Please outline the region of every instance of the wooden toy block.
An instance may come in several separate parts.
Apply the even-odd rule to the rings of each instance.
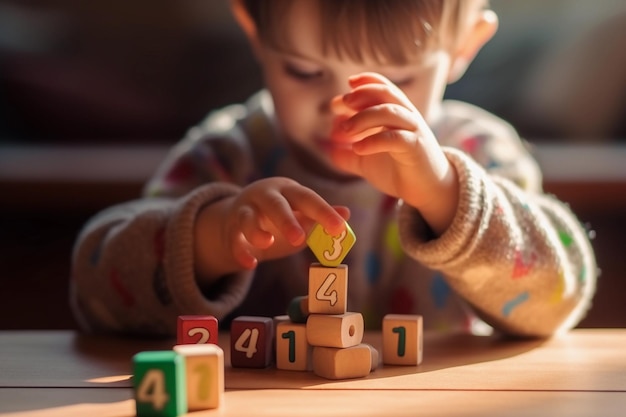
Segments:
[[[418,365],[422,362],[423,350],[423,320],[421,315],[414,315],[388,314],[383,319],[382,329],[383,347],[383,363],[387,365]]]
[[[341,348],[345,348],[358,345],[362,341],[364,330],[364,321],[361,313],[351,312],[338,315],[333,315],[311,314],[307,320],[306,329],[306,335],[309,344],[313,346],[320,346]]]
[[[273,323],[274,333],[272,337],[272,342],[273,350],[272,357],[276,359],[276,333],[278,326],[279,323],[286,322],[290,323],[291,321],[290,317],[287,314],[283,315],[273,316]]]
[[[278,324],[276,332],[276,369],[299,371],[307,371],[311,369],[311,358],[312,350],[307,341],[306,332],[306,325],[301,323],[283,322]]]
[[[307,244],[318,260],[322,265],[331,267],[340,265],[343,260],[355,243],[356,238],[350,226],[346,222],[346,228],[340,235],[334,236],[328,234],[320,224],[316,224],[307,238]]]
[[[187,413],[187,399],[185,373],[185,362],[180,354],[171,351],[144,351],[133,356],[133,375],[134,395],[136,406],[136,416],[141,417],[176,417]]]
[[[291,322],[289,315],[285,314],[284,315],[280,315],[276,316],[273,317],[274,329],[277,329],[279,323],[286,322]]]
[[[313,349],[312,361],[313,371],[316,375],[329,379],[344,379],[364,377],[370,374],[378,365],[378,352],[371,346],[363,343],[358,345],[346,348],[336,348],[315,346]]]
[[[368,344],[364,344],[368,346],[369,346],[371,354],[371,370],[372,372],[376,369],[378,368],[380,360],[380,355],[379,351],[372,346]]]
[[[341,314],[346,313],[347,309],[348,273],[348,269],[347,265],[340,265],[336,267],[325,267],[318,263],[312,263],[309,268],[309,290],[308,305],[309,313],[326,314]]]
[[[214,344],[218,344],[218,321],[214,316],[206,315],[182,315],[178,317],[177,326],[177,345],[192,344],[204,344],[209,343]]]
[[[224,398],[224,355],[223,351],[219,346],[211,344],[202,344],[200,345],[180,345],[174,346],[173,350],[179,354],[185,359],[186,375],[187,398],[188,410],[193,411],[218,408],[223,404]]]
[[[230,338],[230,359],[232,367],[255,368],[263,368],[267,367],[272,363],[273,343],[273,321],[271,317],[249,316],[240,316],[231,321]]]
[[[289,317],[292,322],[297,323],[306,323],[309,313],[308,300],[308,296],[299,296],[294,298],[293,298],[289,304],[287,311]]]

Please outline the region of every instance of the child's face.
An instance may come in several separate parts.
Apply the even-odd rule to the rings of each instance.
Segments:
[[[426,120],[432,122],[436,117],[448,79],[451,57],[445,50],[432,48],[413,62],[405,65],[382,65],[366,55],[363,63],[355,62],[344,55],[342,59],[331,53],[324,56],[320,41],[322,37],[315,15],[314,2],[296,1],[289,13],[287,33],[292,49],[288,51],[278,51],[260,43],[257,50],[267,86],[272,95],[279,122],[286,136],[304,163],[321,172],[328,174],[334,174],[328,156],[328,148],[333,146],[329,139],[334,117],[330,109],[330,102],[333,97],[349,92],[348,77],[362,72],[371,71],[382,74],[399,86],[422,114]]]

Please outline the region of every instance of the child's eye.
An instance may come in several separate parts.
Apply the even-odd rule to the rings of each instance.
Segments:
[[[321,70],[311,71],[304,70],[293,66],[288,64],[287,63],[284,67],[285,72],[290,76],[298,80],[303,81],[309,81],[320,77],[324,74]]]

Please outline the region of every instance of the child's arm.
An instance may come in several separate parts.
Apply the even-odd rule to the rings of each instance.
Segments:
[[[177,145],[146,189],[145,198],[109,208],[92,218],[81,231],[73,252],[73,277],[71,287],[71,303],[82,328],[89,330],[171,335],[175,330],[177,316],[184,314],[210,314],[222,319],[244,300],[252,280],[251,270],[258,261],[287,255],[302,249],[307,228],[315,222],[320,222],[330,230],[343,230],[347,210],[339,207],[332,208],[311,190],[285,178],[273,178],[247,184],[246,180],[252,177],[254,166],[243,131],[237,124],[234,115],[245,114],[244,108],[224,109],[198,127],[192,129],[186,139]]]
[[[180,198],[166,197],[145,198],[112,207],[98,214],[85,225],[75,245],[72,260],[71,300],[73,310],[81,328],[93,332],[116,332],[138,334],[171,335],[175,330],[177,316],[183,314],[207,314],[222,318],[238,305],[244,298],[252,279],[251,273],[243,271],[225,278],[221,282],[219,297],[211,298],[203,294],[203,289],[194,279],[193,236],[196,216],[201,208],[238,193],[239,187],[222,183],[200,187]]]
[[[498,137],[491,131],[471,133],[491,135],[493,140],[482,140],[487,158],[480,158],[485,168],[460,151],[441,147],[419,113],[399,90],[385,79],[373,73],[352,78],[353,92],[343,100],[355,113],[336,135],[336,140],[353,143],[353,150],[339,149],[333,157],[339,167],[362,176],[383,191],[404,200],[400,216],[401,239],[408,253],[427,267],[440,270],[446,275],[451,286],[492,325],[508,333],[524,335],[548,335],[576,324],[588,308],[595,288],[596,266],[589,240],[577,219],[565,205],[541,192],[540,177],[535,165],[516,136]],[[441,207],[440,217],[430,207]],[[453,172],[452,187],[446,172]]]
[[[439,235],[449,228],[456,210],[458,194],[458,175],[442,151],[434,134],[419,112],[401,90],[381,75],[373,73],[363,73],[350,78],[351,93],[335,98],[332,106],[339,115],[331,136],[338,145],[331,150],[331,158],[337,168],[362,177],[385,194],[398,198],[420,211],[435,234]]]
[[[291,179],[282,177],[271,177],[256,181],[246,186],[236,195],[207,206],[199,212],[195,225],[195,268],[199,283],[206,285],[211,285],[223,276],[243,270],[255,269],[260,261],[287,257],[303,249],[308,232],[318,223],[331,235],[337,235],[345,230],[345,221],[349,216],[349,210],[345,207],[332,207],[315,192]]]
[[[458,211],[450,227],[442,236],[434,239],[426,223],[417,211],[405,204],[401,209],[399,221],[402,241],[408,253],[426,266],[443,272],[452,288],[473,306],[482,318],[496,328],[507,333],[521,335],[546,336],[575,326],[588,310],[595,288],[597,270],[593,252],[586,233],[572,212],[558,200],[543,194],[524,190],[506,178],[489,174],[464,153],[447,148],[445,152],[459,174],[460,188]]]

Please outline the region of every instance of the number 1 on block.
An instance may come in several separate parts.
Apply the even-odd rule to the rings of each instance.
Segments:
[[[383,319],[382,331],[383,343],[383,363],[387,365],[418,365],[422,362],[423,340],[423,331],[422,316],[416,315],[388,314]]]
[[[305,371],[311,369],[311,346],[308,344],[306,334],[306,323],[279,322],[277,326],[276,333],[276,368],[284,370]]]
[[[178,345],[173,347],[175,351],[185,358],[186,367],[187,399],[189,412],[190,411],[218,408],[223,403],[224,387],[224,356],[223,351],[219,346],[211,344],[197,344],[195,345]]]

